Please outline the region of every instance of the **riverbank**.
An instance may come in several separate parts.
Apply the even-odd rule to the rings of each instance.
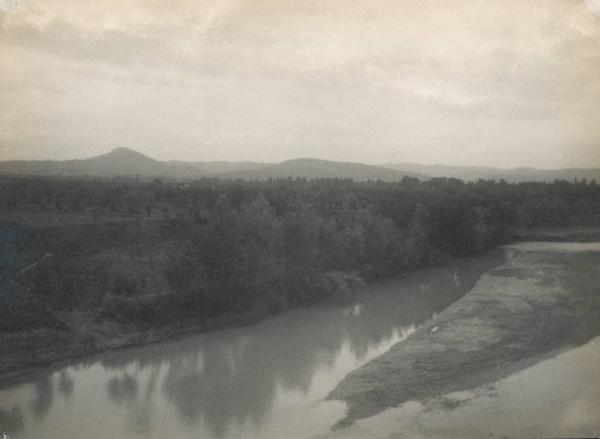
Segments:
[[[519,231],[515,234],[515,241],[524,242],[574,242],[596,242],[600,241],[600,227],[594,226],[584,225],[582,226],[563,227],[551,228],[538,228]]]
[[[107,351],[177,339],[188,335],[229,328],[254,324],[267,317],[269,313],[260,313],[227,316],[217,319],[188,320],[167,324],[154,328],[141,328],[135,325],[112,322],[99,322],[85,321],[75,330],[69,331],[44,328],[31,331],[26,334],[21,333],[0,335],[0,354],[2,358],[0,365],[0,388],[5,383],[13,384],[23,378],[27,378],[39,372],[46,372],[49,367],[58,368],[71,361]]]
[[[193,334],[254,324],[272,315],[306,305],[329,300],[345,301],[351,298],[355,289],[364,284],[356,274],[339,272],[312,273],[304,285],[305,289],[317,291],[320,295],[307,303],[282,301],[277,308],[258,302],[242,308],[232,306],[229,311],[212,312],[197,299],[206,295],[202,289],[186,294],[176,290],[166,278],[173,243],[122,247],[67,255],[47,254],[29,261],[13,275],[3,297],[8,303],[0,317],[0,384],[58,365],[104,351],[171,340]],[[127,291],[127,281],[121,295],[114,295],[117,283],[115,273],[125,273],[144,286],[143,290]],[[56,299],[51,293],[57,291],[64,295],[56,306]]]
[[[273,314],[265,310],[261,312],[254,312],[243,315],[228,315],[213,319],[185,319],[156,326],[141,327],[135,324],[111,321],[97,321],[92,318],[77,314],[60,316],[65,328],[42,328],[16,333],[0,334],[0,386],[5,382],[13,382],[18,379],[70,361],[105,351],[171,340],[192,334],[232,327],[254,324]],[[583,241],[589,238],[591,233],[600,233],[597,228],[587,228],[583,230],[577,229],[561,229],[530,232],[542,239],[548,238],[549,234],[559,236],[561,240],[574,236]]]
[[[413,332],[472,288],[482,274],[503,263],[502,252],[495,251],[478,257],[453,260],[449,265],[423,268],[401,277],[384,280],[361,288],[350,303],[323,302],[265,318],[257,324],[190,335],[174,340],[115,350],[49,366],[36,373],[5,384],[0,389],[0,423],[11,437],[28,438],[63,437],[77,430],[78,436],[92,439],[110,437],[135,439],[141,436],[158,439],[170,436],[180,439],[196,438],[231,439],[243,437],[267,439],[306,439],[329,431],[332,424],[343,416],[345,407],[342,403],[324,401],[325,397],[346,374],[385,352],[393,345]],[[21,427],[2,421],[2,414],[21,413]]]
[[[565,243],[520,243],[505,247],[508,257],[505,264],[484,274],[472,290],[407,339],[393,347],[389,351],[348,375],[327,398],[345,401],[348,405],[346,417],[336,425],[342,428],[357,419],[368,417],[410,401],[428,401],[446,394],[472,389],[497,380],[529,367],[570,347],[581,345],[600,334],[600,274],[597,269],[600,263],[600,243],[575,244]]]
[[[0,370],[0,388],[20,381],[29,379],[32,375],[45,374],[50,370],[58,370],[64,365],[79,361],[85,362],[88,357],[107,351],[169,341],[211,331],[253,325],[273,315],[265,311],[261,313],[254,313],[243,316],[228,315],[220,319],[186,319],[153,327],[149,326],[142,328],[135,324],[102,320],[96,321],[84,315],[77,317],[60,316],[69,330],[43,328],[22,333],[0,334]],[[421,268],[411,272],[399,279],[426,302],[442,303],[442,309],[450,304],[470,289],[484,272],[502,263],[503,259],[502,251],[496,249],[476,258],[461,258],[450,261],[446,266]],[[351,303],[375,291],[380,294],[381,285],[387,285],[399,280],[390,279],[357,288],[352,295],[342,302],[338,300],[322,301],[310,307],[331,304],[337,306],[341,303]],[[431,278],[431,273],[444,273],[443,277],[436,275]]]

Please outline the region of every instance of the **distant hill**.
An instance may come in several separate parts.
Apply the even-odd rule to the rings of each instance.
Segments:
[[[508,182],[543,181],[565,180],[572,181],[576,178],[580,180],[585,179],[589,181],[594,179],[600,182],[600,169],[596,168],[571,168],[548,170],[543,170],[532,168],[526,168],[504,169],[488,167],[451,166],[438,164],[432,165],[428,165],[409,163],[389,163],[380,166],[387,168],[401,171],[418,173],[429,178],[443,177],[454,178],[470,181],[481,179],[492,180],[499,180],[503,179]]]
[[[117,148],[108,153],[87,159],[59,161],[10,161],[0,162],[0,174],[28,175],[75,176],[98,176],[102,177],[125,176],[155,177],[192,179],[210,176],[235,179],[266,179],[270,177],[304,177],[309,179],[320,178],[351,178],[355,180],[373,180],[396,181],[407,175],[418,177],[416,174],[360,164],[311,159],[297,159],[275,164],[264,164],[252,162],[210,162],[158,161],[128,148]]]
[[[174,177],[180,174],[188,175],[194,168],[184,164],[171,165],[150,158],[138,152],[125,148],[117,148],[108,153],[87,159],[79,160],[54,161],[50,160],[40,161],[14,161],[0,162],[0,174],[36,175],[77,176],[87,175],[96,176],[115,176],[119,175],[142,176],[164,176]]]
[[[407,176],[421,178],[424,176],[411,172],[401,171],[380,167],[348,162],[341,162],[304,158],[300,158],[282,162],[276,164],[266,165],[253,169],[246,169],[219,175],[224,178],[232,178],[254,180],[262,180],[270,178],[302,177],[307,179],[328,178],[337,178],[352,179],[358,181],[376,180],[389,181],[398,181]]]
[[[415,164],[411,163],[394,163],[377,166],[348,162],[341,162],[308,158],[300,158],[277,163],[236,162],[214,161],[193,162],[179,161],[158,161],[136,151],[126,148],[116,148],[108,153],[87,159],[59,161],[46,160],[42,161],[8,161],[0,162],[0,175],[94,176],[99,177],[128,176],[192,179],[204,177],[261,180],[272,178],[302,177],[307,179],[324,178],[345,178],[361,181],[372,180],[397,181],[407,176],[423,179],[442,177],[458,178],[464,180],[492,179],[497,180],[503,179],[509,182],[566,180],[583,179],[600,181],[600,169],[576,169],[539,170],[531,168],[501,169],[497,168]]]
[[[176,178],[198,178],[243,169],[253,169],[261,165],[249,162],[194,162],[172,161],[165,162],[152,159],[136,151],[126,148],[116,148],[108,153],[87,159],[79,160],[54,161],[50,160],[40,161],[10,161],[0,162],[0,174],[29,175],[74,176],[98,176],[102,177],[119,176],[130,176]]]

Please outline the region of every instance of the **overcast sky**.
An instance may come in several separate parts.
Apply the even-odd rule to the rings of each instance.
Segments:
[[[0,159],[86,158],[119,147],[130,147],[157,159],[278,161],[300,157],[376,163],[403,161],[508,167],[531,166],[545,168],[575,166],[600,166],[600,0],[97,0],[0,0]]]

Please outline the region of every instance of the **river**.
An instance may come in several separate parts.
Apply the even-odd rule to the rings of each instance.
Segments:
[[[304,438],[328,432],[333,424],[343,416],[345,407],[341,402],[324,401],[325,397],[346,374],[387,350],[470,289],[483,272],[503,262],[499,252],[482,258],[458,260],[445,267],[418,270],[405,278],[381,282],[364,288],[353,302],[345,304],[326,304],[295,310],[269,318],[256,325],[190,336],[179,340],[108,352],[61,366],[0,389],[0,429],[17,439],[95,438]]]

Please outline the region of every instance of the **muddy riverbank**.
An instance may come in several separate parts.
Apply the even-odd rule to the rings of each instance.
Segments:
[[[348,405],[346,417],[336,426],[343,427],[357,419],[371,416],[391,407],[396,407],[408,401],[428,401],[446,394],[472,389],[513,374],[529,367],[568,348],[580,345],[600,334],[600,271],[600,243],[575,244],[565,243],[521,243],[505,247],[508,257],[505,264],[484,274],[471,291],[406,340],[392,347],[389,351],[348,375],[329,395],[329,399],[346,401]]]

